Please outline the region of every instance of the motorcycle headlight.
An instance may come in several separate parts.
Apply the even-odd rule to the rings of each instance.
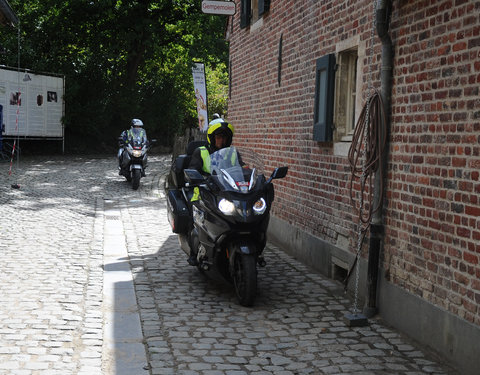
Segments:
[[[255,202],[253,206],[254,213],[260,215],[264,213],[267,207],[265,200],[262,198],[261,198]]]
[[[235,209],[233,202],[223,198],[223,200],[222,198],[218,204],[218,206],[219,210],[226,215],[231,215],[234,213]]]
[[[135,157],[141,157],[142,153],[142,150],[133,150],[132,155]]]

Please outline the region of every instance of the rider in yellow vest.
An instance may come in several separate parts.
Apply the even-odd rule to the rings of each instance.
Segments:
[[[218,118],[211,121],[207,132],[207,139],[208,145],[199,147],[194,151],[188,168],[197,170],[203,174],[210,174],[210,154],[223,148],[228,147],[231,145],[234,132],[234,127],[224,119]],[[195,254],[192,252],[188,259],[188,263],[193,266],[198,264]],[[195,187],[191,201],[197,201],[199,198],[199,191],[198,187]]]
[[[120,143],[120,147],[118,151],[119,170],[120,168],[119,174],[122,174],[121,168],[124,149],[124,145],[128,144],[131,139],[137,138],[144,143],[148,143],[146,131],[143,127],[144,125],[142,120],[138,119],[131,119],[131,128],[122,132],[119,139]]]
[[[223,148],[228,147],[231,145],[234,132],[234,127],[226,121],[220,118],[210,121],[207,133],[207,138],[208,146],[203,146],[198,148],[193,152],[189,167],[191,169],[196,169],[203,174],[210,174],[210,154]]]

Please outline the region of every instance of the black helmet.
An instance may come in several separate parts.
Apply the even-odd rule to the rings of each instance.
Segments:
[[[215,146],[215,138],[214,140],[216,134],[225,134],[227,138],[226,147],[228,147],[231,145],[234,132],[234,127],[230,123],[220,118],[212,120],[209,124],[209,127],[207,133],[207,140],[210,146]]]

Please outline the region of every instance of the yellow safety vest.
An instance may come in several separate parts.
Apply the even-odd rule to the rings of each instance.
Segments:
[[[200,147],[201,156],[203,163],[202,170],[205,172],[210,174],[211,164],[210,154],[207,148],[203,146]]]
[[[201,156],[203,163],[202,170],[207,173],[211,174],[211,161],[210,154],[208,150],[205,146],[201,146],[200,149]],[[190,201],[197,201],[200,197],[200,195],[199,188],[195,186],[193,195]],[[231,157],[231,162],[233,166],[236,162],[237,156],[234,152]]]
[[[202,170],[205,172],[210,174],[210,170],[211,164],[210,154],[207,148],[201,145],[200,150],[200,155],[202,159],[203,163]],[[190,201],[193,202],[199,200],[200,196],[200,192],[198,187],[194,187],[193,194],[193,195]]]
[[[203,165],[202,170],[207,173],[211,174],[211,161],[210,154],[207,148],[203,146],[200,147],[201,152],[201,156],[203,163]],[[237,155],[236,153],[232,153],[230,163],[231,161],[231,166],[235,166],[237,159]],[[225,157],[226,159],[226,154]]]

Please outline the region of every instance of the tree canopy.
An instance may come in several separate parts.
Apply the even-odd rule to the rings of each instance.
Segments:
[[[20,67],[38,72],[51,72],[65,75],[66,85],[65,101],[66,107],[65,123],[67,148],[81,148],[94,141],[103,147],[113,146],[120,131],[128,127],[130,119],[134,117],[143,119],[150,138],[157,137],[165,144],[171,144],[176,133],[182,133],[186,126],[195,126],[195,105],[191,69],[193,61],[202,61],[206,64],[208,88],[214,92],[213,111],[226,113],[226,96],[228,50],[224,37],[226,17],[202,14],[201,0],[9,0],[10,5],[20,19],[19,38],[16,30],[1,30],[0,43],[4,47],[3,64],[16,67],[20,60]]]

